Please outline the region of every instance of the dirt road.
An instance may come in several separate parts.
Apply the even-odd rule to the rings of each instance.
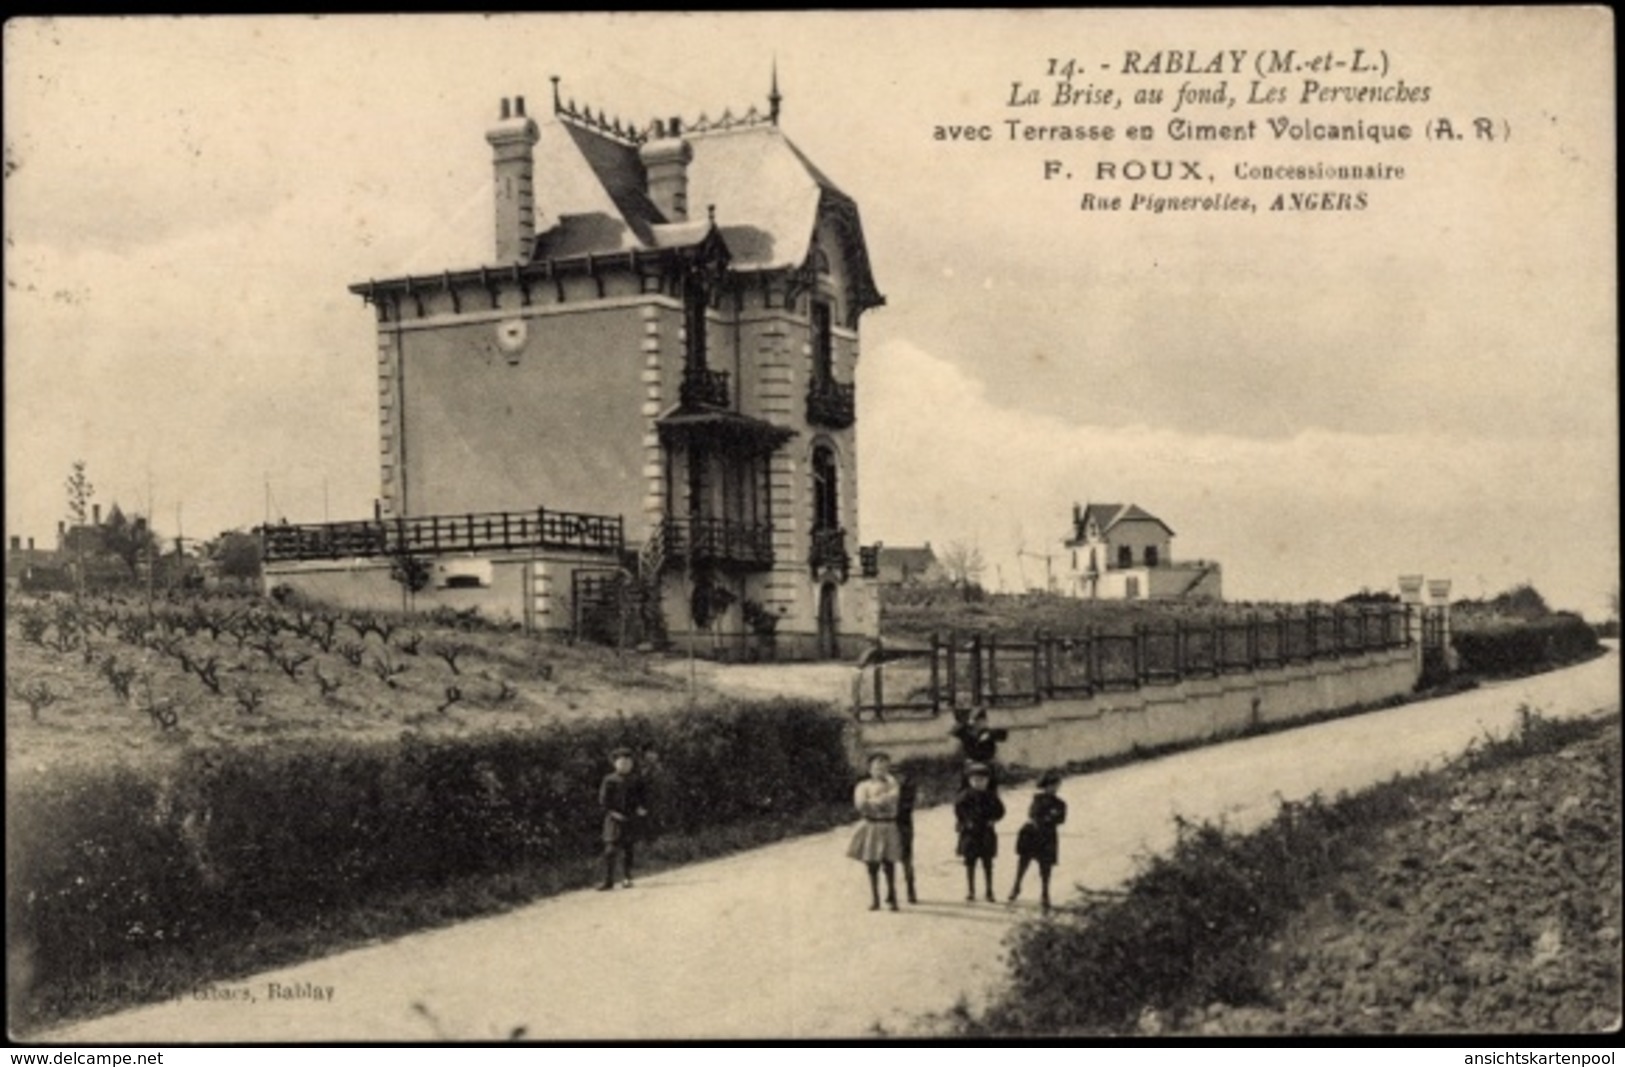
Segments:
[[[255,1042],[348,1040],[501,1039],[520,1027],[533,1039],[833,1037],[904,1031],[963,996],[976,1000],[1000,977],[1000,941],[1013,922],[1033,914],[1035,906],[968,904],[952,849],[952,812],[936,808],[917,816],[922,905],[869,913],[863,869],[843,856],[849,828],[652,876],[632,889],[567,894],[513,912],[211,987],[190,998],[143,1008],[56,1031],[50,1042]],[[1521,702],[1562,717],[1620,705],[1619,657],[1615,652],[1582,666],[1435,701],[1191,752],[1066,781],[1060,790],[1072,810],[1061,843],[1061,882],[1108,888],[1132,874],[1135,855],[1168,847],[1174,814],[1251,826],[1269,817],[1279,800],[1360,787],[1456,753],[1486,732],[1507,730]],[[1013,841],[1030,793],[1012,790],[996,881],[1004,891],[1013,872]]]

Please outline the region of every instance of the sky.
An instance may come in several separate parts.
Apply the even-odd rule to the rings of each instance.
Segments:
[[[1174,557],[1220,560],[1229,598],[1303,600],[1392,587],[1401,572],[1453,579],[1455,595],[1480,596],[1529,580],[1554,604],[1603,618],[1618,584],[1618,414],[1612,30],[1606,9],[1421,11],[1039,12],[185,18],[14,20],[5,24],[5,532],[52,543],[72,461],[85,460],[98,502],[152,515],[160,534],[205,537],[279,516],[298,522],[370,517],[377,488],[373,315],[346,287],[354,281],[478,265],[491,257],[491,169],[484,133],[504,96],[525,95],[543,115],[557,74],[566,96],[636,121],[762,107],[776,63],[786,135],[858,203],[883,307],[864,316],[859,369],[859,532],[864,543],[977,545],[994,589],[1040,585],[1059,558],[1073,503],[1138,503],[1175,529]],[[1404,180],[1323,186],[1368,192],[1364,210],[1305,213],[1082,211],[1081,195],[1189,195],[1187,183],[1095,181],[1099,163],[1190,159],[1216,180],[1194,191],[1271,198],[1323,185],[1233,179],[1236,164],[1386,163],[1406,167]],[[1135,103],[1136,89],[1215,85],[1244,105],[1181,109],[1195,122],[1412,123],[1414,138],[1385,144],[1170,140],[1171,107]],[[1273,78],[1294,95],[1276,106],[1244,103],[1257,67],[1239,73],[1128,75],[1126,52],[1211,58],[1292,49],[1303,59],[1360,48],[1391,65],[1381,78],[1315,71]],[[1299,102],[1302,80],[1428,88],[1428,101],[1414,105]],[[1073,86],[1114,89],[1127,105],[1050,107],[1049,60],[1080,62]],[[1008,121],[1115,127],[1114,142],[1008,141]],[[1492,118],[1496,140],[1432,141],[1423,130],[1435,118]],[[985,125],[994,141],[938,141],[937,127]],[[1039,108],[1009,107],[1014,82],[1044,89]],[[1125,139],[1135,125],[1154,127],[1148,144]],[[1047,159],[1072,177],[1044,177]]]

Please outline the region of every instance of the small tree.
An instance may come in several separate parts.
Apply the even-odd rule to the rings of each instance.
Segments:
[[[973,599],[973,589],[980,591],[981,578],[985,571],[985,562],[978,547],[955,541],[945,547],[940,562],[951,584],[960,590],[963,597],[967,600]]]
[[[247,582],[258,582],[262,572],[261,547],[259,537],[240,531],[225,531],[210,546],[210,557],[215,561],[222,577]]]
[[[158,554],[157,540],[145,516],[135,515],[127,518],[115,502],[110,509],[102,534],[102,545],[106,552],[119,558],[125,565],[132,579],[139,577],[139,565],[144,556],[154,565]]]
[[[86,474],[86,463],[82,460],[75,460],[72,465],[71,472],[65,483],[67,498],[69,523],[72,528],[82,528],[88,526],[95,491]],[[76,561],[75,574],[76,592],[82,596],[84,584],[83,532],[70,528],[69,535]]]
[[[432,568],[426,560],[403,549],[391,556],[390,577],[403,587],[403,609],[410,610],[413,596],[428,586],[432,576]]]

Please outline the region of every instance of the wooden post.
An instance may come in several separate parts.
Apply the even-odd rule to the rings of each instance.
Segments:
[[[874,667],[873,684],[876,718],[884,719],[883,669],[884,663],[882,638],[877,637],[875,646],[876,656]]]
[[[1250,612],[1246,619],[1247,651],[1249,671],[1256,672],[1260,665],[1259,627],[1259,621],[1256,613]]]
[[[1055,648],[1056,640],[1054,634],[1050,634],[1045,637],[1044,652],[1045,674],[1045,694],[1047,698],[1053,698],[1055,690]]]
[[[1134,675],[1137,687],[1143,687],[1149,680],[1148,633],[1146,624],[1141,623],[1134,626],[1133,659]]]
[[[939,640],[937,632],[933,631],[930,636],[930,693],[932,714],[934,718],[940,714],[939,669],[938,663],[939,647]]]
[[[972,636],[970,653],[971,657],[970,667],[971,703],[973,707],[981,704],[982,687],[981,634],[977,633]]]
[[[1176,682],[1182,683],[1186,675],[1186,666],[1188,627],[1184,619],[1178,619],[1175,624],[1174,639],[1175,643],[1174,662]]]
[[[989,634],[987,646],[987,679],[988,701],[989,706],[997,705],[998,697],[998,685],[996,655],[997,645],[996,634]]]
[[[1032,664],[1033,692],[1035,701],[1043,700],[1043,687],[1041,683],[1041,671],[1042,649],[1039,631],[1035,630],[1033,635]]]
[[[948,698],[948,703],[951,710],[958,707],[957,681],[957,631],[949,629],[946,652],[946,666]]]
[[[1100,687],[1101,675],[1100,650],[1095,625],[1089,625],[1085,631],[1086,653],[1085,661],[1087,669],[1088,681],[1088,690],[1091,695]]]

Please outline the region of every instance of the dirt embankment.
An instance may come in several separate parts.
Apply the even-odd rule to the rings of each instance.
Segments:
[[[1364,863],[1316,908],[1298,917],[1272,948],[1274,1010],[1211,1005],[1188,1029],[1204,1034],[1546,1032],[1595,1032],[1619,1026],[1621,1017],[1621,920],[1620,725],[1617,719],[1598,736],[1501,767],[1451,773],[1446,798],[1385,832]]]

